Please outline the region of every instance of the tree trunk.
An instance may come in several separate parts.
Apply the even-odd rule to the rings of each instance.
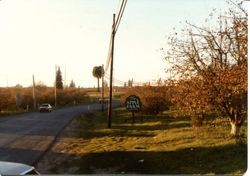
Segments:
[[[239,135],[240,129],[244,122],[245,118],[241,111],[242,111],[241,108],[234,108],[232,107],[228,108],[226,107],[227,112],[229,117],[230,125],[231,123],[231,130],[230,134],[235,137]]]
[[[99,82],[99,78],[97,78],[98,82],[98,90],[96,91],[100,92]]]
[[[231,134],[233,136],[238,136],[240,130],[241,124],[237,123],[237,121],[231,120],[230,119],[231,129],[230,135]]]

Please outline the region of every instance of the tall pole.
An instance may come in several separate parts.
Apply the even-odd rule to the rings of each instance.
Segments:
[[[112,34],[112,41],[111,56],[111,61],[110,76],[110,86],[109,101],[108,116],[108,128],[111,128],[112,110],[112,88],[113,84],[112,86],[113,74],[113,62],[114,58],[113,60],[114,52],[114,47],[115,31],[115,14],[113,14],[113,19]]]
[[[102,63],[102,113],[104,110],[104,66]]]
[[[66,67],[65,65],[65,69],[64,80],[64,86],[66,89],[66,83],[67,85],[66,78]]]
[[[33,109],[36,110],[36,102],[35,89],[35,79],[33,74]]]
[[[54,105],[56,108],[57,104],[57,65],[55,65],[55,82],[54,89],[55,103]]]
[[[6,86],[8,89],[8,73],[6,76]]]

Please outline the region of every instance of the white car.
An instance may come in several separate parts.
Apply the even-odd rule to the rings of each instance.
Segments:
[[[20,163],[10,162],[0,161],[0,175],[40,175],[40,173],[32,166]]]
[[[42,104],[39,108],[39,112],[51,112],[52,110],[52,106],[50,104],[46,103]]]
[[[104,98],[103,103],[106,104],[108,103],[108,99],[106,98]],[[102,102],[102,98],[99,98],[98,100],[100,105]]]

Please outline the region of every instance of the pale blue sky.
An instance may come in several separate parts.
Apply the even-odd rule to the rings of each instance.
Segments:
[[[0,58],[2,62],[0,66],[0,86],[13,86],[17,84],[28,86],[32,84],[32,74],[35,75],[36,82],[41,81],[47,85],[52,87],[54,80],[55,64],[61,66],[64,79],[66,67],[66,80],[68,85],[72,78],[78,86],[92,86],[96,85],[96,81],[92,75],[92,68],[97,65],[105,64],[107,58],[109,41],[112,22],[112,14],[117,12],[120,0],[1,0],[0,5]],[[180,29],[186,20],[201,26],[214,7],[223,12],[226,5],[225,0],[128,0],[124,15],[117,33],[115,43],[115,50],[114,73],[115,78],[124,81],[132,78],[138,82],[144,82],[166,77],[165,69],[168,65],[163,59],[163,55],[160,48],[166,48],[167,37],[174,27]]]

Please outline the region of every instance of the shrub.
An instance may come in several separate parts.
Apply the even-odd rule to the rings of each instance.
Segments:
[[[28,105],[29,108],[33,108],[33,91],[32,87],[28,87],[24,88],[20,87],[12,87],[8,88],[0,88],[0,111],[3,110],[15,110],[19,108],[26,109]],[[89,100],[85,90],[84,89],[74,88],[68,88],[61,90],[57,90],[57,104],[62,106],[69,105],[77,104],[81,104]],[[35,90],[36,101],[37,105],[38,106],[43,103],[49,103],[54,106],[55,98],[54,87],[38,86],[37,86]],[[19,105],[17,105],[16,98],[16,97],[18,93],[20,98],[19,102]]]
[[[126,97],[133,94],[139,97],[140,97],[142,105],[142,113],[148,114],[155,115],[159,114],[166,110],[169,110],[170,104],[170,102],[168,98],[168,88],[164,86],[145,86],[141,87],[136,87],[128,89],[125,95],[125,96],[122,97],[122,100],[125,101]]]

